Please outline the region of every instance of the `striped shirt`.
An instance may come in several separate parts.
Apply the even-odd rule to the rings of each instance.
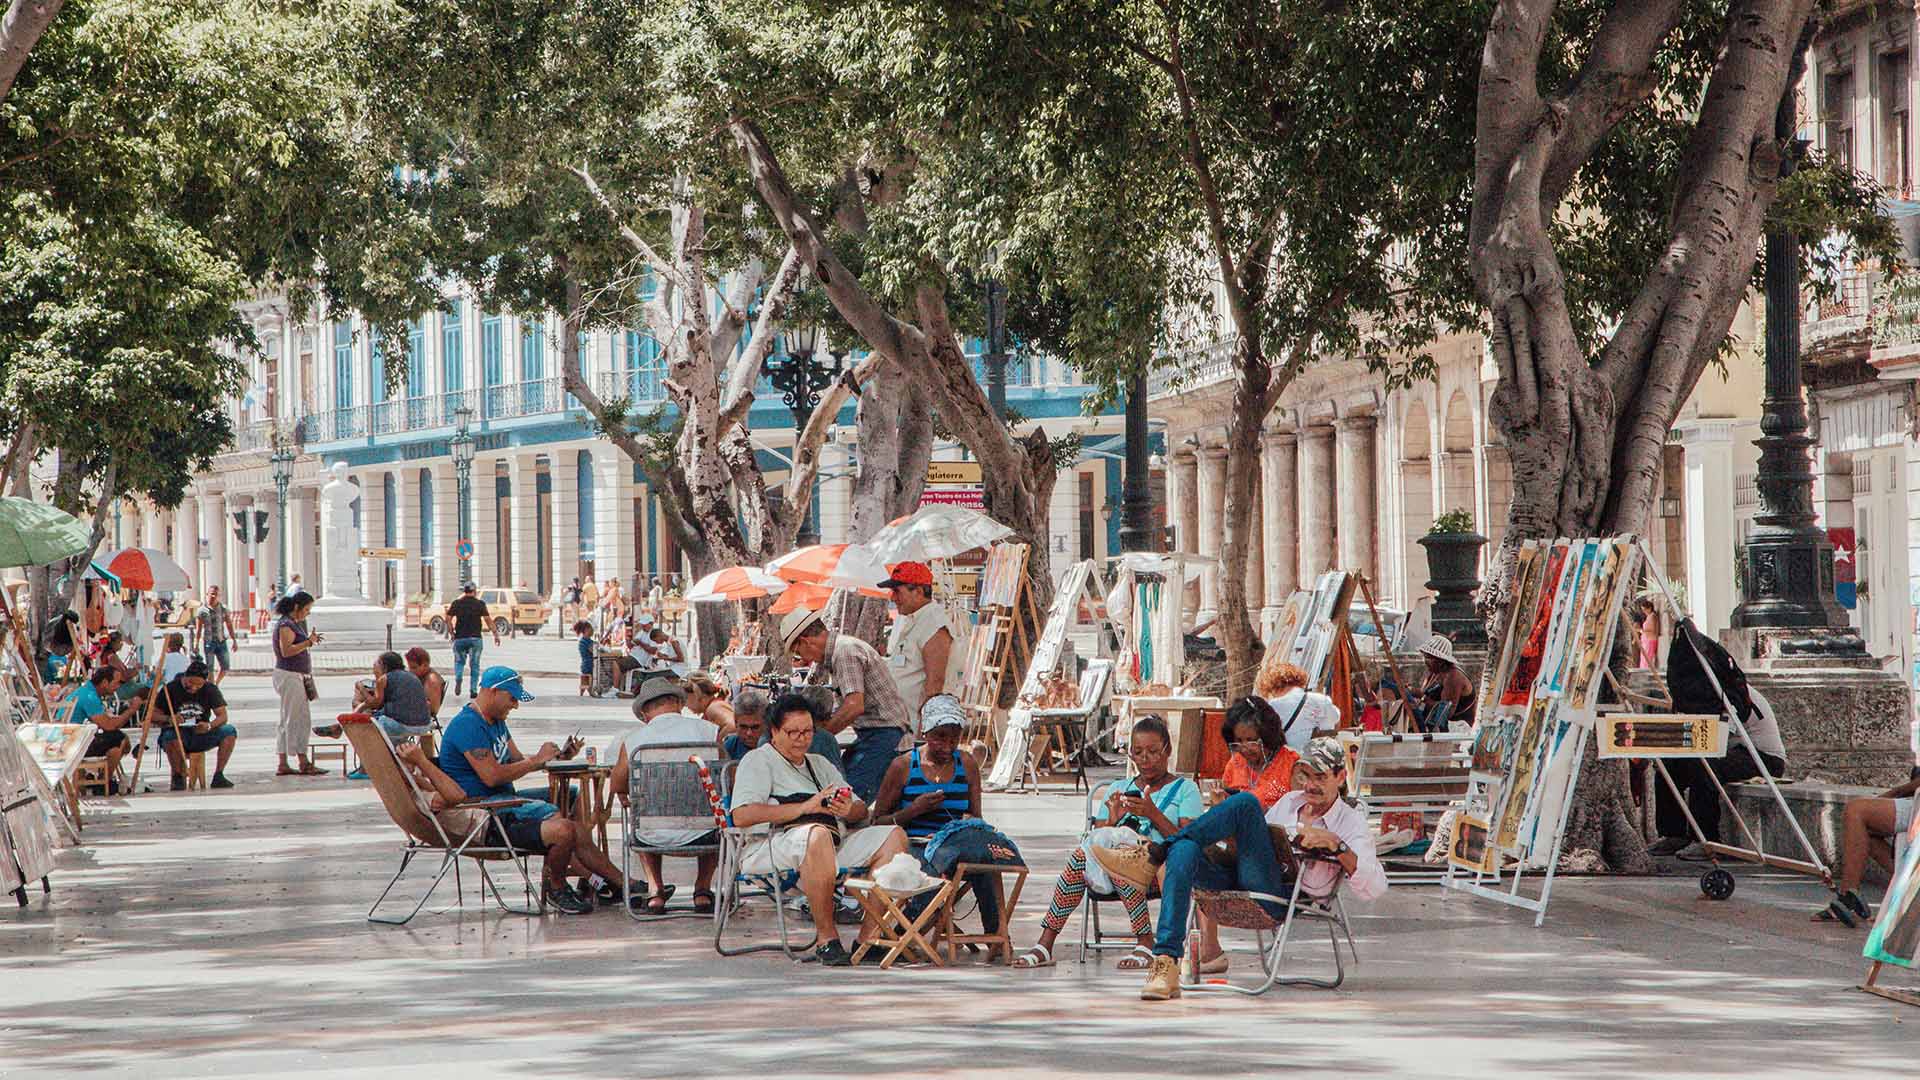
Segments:
[[[927,778],[921,767],[921,747],[916,747],[911,751],[907,776],[901,795],[901,805],[909,804],[927,792],[941,792],[945,797],[937,809],[914,818],[902,825],[909,838],[928,838],[951,822],[966,817],[970,808],[969,787],[964,761],[957,751],[954,755],[954,775],[946,783],[934,783]]]

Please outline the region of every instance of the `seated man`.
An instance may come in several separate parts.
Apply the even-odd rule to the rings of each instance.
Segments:
[[[1827,906],[1815,912],[1814,918],[1821,921],[1838,921],[1850,928],[1872,919],[1871,910],[1858,892],[1869,856],[1891,874],[1904,847],[1904,839],[1913,822],[1916,791],[1920,791],[1920,775],[1875,797],[1849,799],[1845,805],[1840,870],[1835,886],[1836,896]]]
[[[722,750],[729,759],[738,761],[763,742],[766,732],[767,693],[755,687],[740,691],[733,703],[734,715],[734,731],[722,740]],[[823,727],[816,727],[809,753],[822,757],[839,769],[841,762],[840,748],[837,740]]]
[[[684,711],[686,692],[679,682],[658,676],[641,685],[633,709],[643,725],[619,739],[608,751],[615,762],[611,777],[611,789],[624,805],[629,800],[631,756],[650,746],[703,744],[718,753],[720,734],[717,726]],[[697,830],[640,830],[636,835],[637,843],[661,849],[718,842],[717,829]],[[663,886],[661,855],[645,850],[638,855],[647,880],[646,911],[650,914],[665,914],[669,894]],[[718,857],[716,852],[697,855],[694,911],[708,915],[713,911],[715,899],[711,885]]]
[[[1284,828],[1298,848],[1329,852],[1338,862],[1311,861],[1302,865],[1302,892],[1309,896],[1329,896],[1345,875],[1359,899],[1374,900],[1387,889],[1387,880],[1377,858],[1365,814],[1341,799],[1347,756],[1336,738],[1315,738],[1301,755],[1295,787],[1263,815],[1258,799],[1249,791],[1235,794],[1172,835],[1166,842],[1149,842],[1124,849],[1094,848],[1093,855],[1112,877],[1146,887],[1160,876],[1162,896],[1148,978],[1141,992],[1142,1000],[1165,1000],[1179,996],[1179,964],[1185,945],[1193,889],[1254,891],[1282,897],[1290,896],[1294,885],[1277,859],[1267,825]],[[1233,841],[1233,866],[1220,866],[1202,857],[1206,849],[1221,841]]]
[[[88,758],[105,757],[108,761],[108,791],[110,795],[119,793],[118,778],[120,761],[128,746],[127,726],[138,724],[147,696],[145,692],[138,693],[132,703],[116,711],[108,709],[105,702],[112,694],[117,677],[106,667],[98,667],[90,675],[88,680],[73,693],[74,706],[70,723],[92,722],[97,729],[84,756]]]
[[[443,676],[433,669],[430,655],[424,647],[414,646],[405,653],[406,669],[422,684],[427,702],[430,722],[438,719],[446,691],[446,684]]]
[[[817,934],[810,948],[814,959],[826,966],[850,966],[851,958],[839,939],[834,920],[834,888],[841,870],[879,867],[907,848],[905,834],[896,826],[845,829],[866,822],[869,808],[853,794],[837,767],[808,751],[814,732],[814,715],[808,699],[792,693],[777,700],[768,715],[771,726],[769,741],[749,752],[739,763],[733,784],[732,819],[736,826],[753,830],[755,839],[742,855],[741,870],[751,874],[796,870]],[[877,928],[867,919],[860,930],[860,940],[869,940]],[[878,949],[866,953],[878,963]]]
[[[547,741],[530,758],[519,751],[505,721],[520,702],[533,699],[516,670],[505,666],[492,666],[475,679],[476,695],[448,723],[441,743],[438,765],[469,798],[510,798],[530,796],[515,792],[511,784],[555,760],[569,757],[579,748],[572,738],[565,749]],[[530,797],[530,802],[501,811],[510,843],[517,849],[542,855],[545,899],[563,914],[587,914],[594,908],[586,890],[575,892],[566,879],[575,866],[620,888],[625,883],[618,869],[594,843],[585,825],[560,816],[542,792]]]
[[[235,785],[224,776],[224,768],[230,759],[237,737],[237,729],[228,721],[226,702],[218,686],[208,680],[208,666],[202,661],[192,661],[178,678],[167,684],[162,691],[156,707],[173,721],[162,729],[157,742],[172,766],[171,789],[177,792],[186,788],[187,754],[217,751],[215,770],[209,782],[210,788],[231,788]]]

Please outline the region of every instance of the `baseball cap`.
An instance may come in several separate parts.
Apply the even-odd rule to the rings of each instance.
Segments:
[[[671,696],[685,700],[686,690],[682,683],[676,679],[662,676],[657,676],[644,681],[640,687],[636,696],[636,706],[643,706],[658,698]]]
[[[783,616],[780,630],[783,648],[790,652],[794,643],[810,626],[819,621],[819,613],[803,608],[797,608]]]
[[[531,700],[535,697],[524,687],[520,673],[511,667],[499,665],[488,668],[482,672],[478,684],[480,689],[499,689],[509,692],[518,700],[523,702]]]
[[[922,732],[945,726],[964,726],[967,718],[963,708],[957,698],[948,694],[938,694],[929,698],[921,707],[921,728]]]
[[[477,585],[470,581],[462,584],[461,592],[469,594],[477,592]]]
[[[1338,739],[1329,737],[1321,737],[1312,739],[1300,756],[1300,763],[1319,775],[1325,775],[1345,769],[1347,765],[1347,754]]]
[[[890,576],[878,584],[880,588],[887,589],[903,585],[931,587],[933,583],[931,570],[926,563],[908,561],[899,563],[890,568]]]

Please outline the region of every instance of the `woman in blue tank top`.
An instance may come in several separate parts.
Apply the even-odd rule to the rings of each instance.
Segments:
[[[980,785],[977,762],[958,748],[965,716],[957,700],[948,695],[936,695],[923,706],[923,745],[895,759],[888,768],[875,801],[874,823],[900,825],[912,842],[923,842],[949,823],[967,817],[980,817]]]

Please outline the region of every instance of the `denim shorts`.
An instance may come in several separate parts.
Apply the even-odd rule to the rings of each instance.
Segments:
[[[214,728],[203,734],[198,734],[189,729],[181,729],[179,739],[185,751],[189,753],[201,753],[217,749],[225,739],[237,736],[237,729],[229,723]],[[163,747],[174,741],[175,729],[170,726],[161,731],[157,742]]]

